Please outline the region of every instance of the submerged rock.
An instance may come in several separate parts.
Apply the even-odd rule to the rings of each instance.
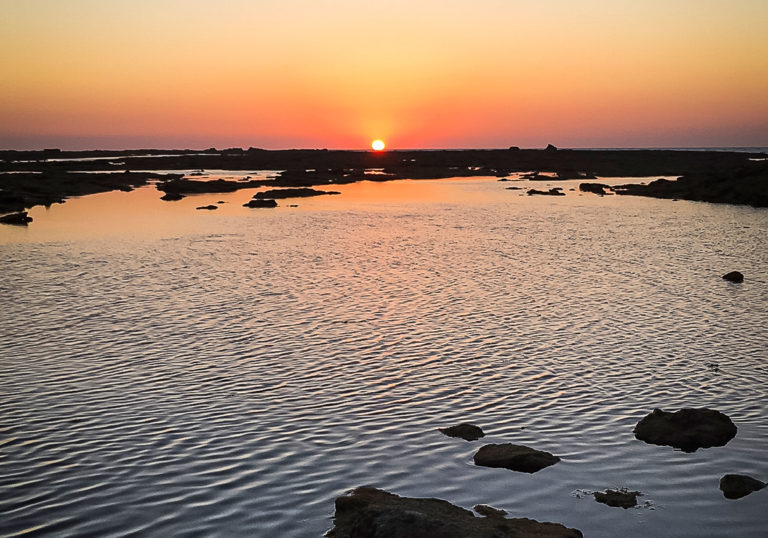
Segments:
[[[594,492],[593,495],[596,501],[613,507],[629,508],[637,506],[637,497],[642,495],[642,493],[638,491],[630,491],[625,488],[617,490],[607,490],[604,492]]]
[[[482,429],[478,426],[466,423],[462,423],[457,425],[445,428],[438,428],[439,431],[445,435],[451,437],[458,437],[468,441],[473,441],[479,439],[485,435]]]
[[[0,216],[0,223],[6,224],[26,226],[28,223],[33,221],[33,218],[29,217],[26,211],[20,211],[22,212],[11,213],[6,215]]]
[[[706,448],[726,445],[736,434],[737,428],[728,416],[720,412],[704,408],[700,409],[685,408],[675,412],[666,412],[660,409],[656,409],[641,420],[634,429],[635,437],[650,444],[673,446],[687,452],[693,452],[700,448]]]
[[[736,283],[740,283],[744,281],[744,276],[741,272],[737,271],[733,271],[723,275],[722,278],[728,281]]]
[[[182,194],[174,192],[168,192],[161,197],[161,200],[168,201],[177,201],[183,199],[185,196]]]
[[[268,208],[277,207],[277,202],[273,199],[253,199],[243,205],[243,207],[256,208]]]
[[[332,538],[499,538],[507,537],[574,538],[583,537],[582,532],[554,523],[543,523],[529,519],[508,519],[496,513],[490,517],[477,517],[470,511],[443,500],[431,498],[406,498],[369,486],[362,486],[335,500],[334,528],[325,535]]]
[[[727,499],[739,499],[755,491],[761,490],[766,487],[766,483],[745,475],[727,474],[720,479],[719,488]]]
[[[475,465],[497,468],[504,468],[520,472],[533,473],[559,462],[560,458],[550,453],[533,449],[525,446],[506,443],[508,444],[491,444],[481,447],[474,456]]]

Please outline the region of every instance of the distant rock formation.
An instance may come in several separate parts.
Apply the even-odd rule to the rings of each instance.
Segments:
[[[22,212],[11,213],[6,215],[0,216],[0,223],[14,225],[21,225],[25,226],[34,220],[30,217],[29,217],[26,211],[20,211]]]
[[[267,198],[276,199],[280,199],[300,197],[308,197],[324,195],[337,195],[341,192],[333,191],[326,191],[309,188],[284,188],[282,189],[274,189],[263,192],[256,193],[254,196],[255,199]]]
[[[173,192],[168,192],[161,197],[161,200],[168,201],[178,201],[186,197],[182,194]]]
[[[451,437],[457,437],[469,441],[477,440],[485,435],[482,429],[474,424],[462,423],[457,425],[445,428],[438,428],[439,431],[445,435]]]
[[[550,453],[524,446],[507,443],[505,444],[491,444],[481,447],[474,456],[475,465],[497,468],[503,468],[526,473],[533,473],[559,462],[560,458]]]
[[[562,192],[562,188],[557,187],[551,189],[547,191],[543,191],[535,189],[531,189],[527,191],[527,195],[538,195],[561,196],[565,196],[565,192]]]
[[[700,448],[706,448],[726,445],[736,434],[737,428],[728,416],[718,411],[703,408],[699,409],[685,408],[675,412],[666,412],[660,409],[656,409],[641,420],[634,429],[636,438],[650,444],[666,445],[681,449],[686,452],[693,452]]]
[[[217,210],[219,206],[215,205],[205,205],[207,206],[201,206],[195,208],[198,210]]]
[[[325,535],[330,538],[486,538],[499,537],[580,538],[584,535],[579,531],[556,523],[543,523],[529,519],[507,519],[499,509],[481,510],[477,513],[487,512],[488,517],[477,517],[470,511],[443,500],[432,498],[406,498],[369,486],[357,487],[348,495],[338,497],[335,502],[334,528]]]
[[[558,151],[558,148],[552,144],[548,144],[545,149],[545,151],[552,152]]]
[[[583,192],[589,192],[600,195],[606,195],[606,189],[610,189],[609,185],[598,183],[581,183],[579,186],[579,190]]]
[[[277,207],[277,202],[273,199],[253,199],[243,205],[243,207],[256,208],[270,208]]]

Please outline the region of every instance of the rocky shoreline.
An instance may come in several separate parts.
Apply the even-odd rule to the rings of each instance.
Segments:
[[[290,150],[269,151],[257,148],[195,151],[187,150],[96,151],[72,152],[53,150],[31,151],[0,151],[0,214],[19,212],[37,205],[59,203],[69,197],[116,190],[129,190],[155,180],[164,194],[177,197],[185,194],[232,192],[239,189],[261,187],[303,187],[351,183],[363,180],[384,181],[399,179],[434,179],[450,177],[504,176],[515,173],[523,173],[535,180],[583,180],[598,177],[642,177],[665,176],[679,177],[678,181],[656,180],[647,185],[630,184],[614,188],[617,194],[634,195],[768,207],[768,162],[763,154],[721,151],[642,150],[559,150],[551,146],[544,150],[440,150],[372,152],[368,151]],[[262,180],[230,181],[198,181],[165,171],[200,170],[275,170],[275,176]],[[535,191],[530,194],[555,194],[550,191]]]

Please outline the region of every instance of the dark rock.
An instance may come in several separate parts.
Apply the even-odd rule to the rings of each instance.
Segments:
[[[29,217],[26,211],[22,211],[1,216],[0,217],[0,223],[6,224],[17,225],[21,225],[25,226],[34,220],[30,217]]]
[[[522,188],[523,187],[512,186],[510,187],[506,187],[506,190],[521,190]]]
[[[510,178],[504,177],[501,178],[497,180],[501,182],[506,182],[510,180],[508,179]]]
[[[254,199],[265,199],[263,198],[279,199],[301,197],[309,197],[323,195],[333,195],[340,194],[340,192],[332,191],[325,191],[308,188],[285,188],[281,189],[274,189],[254,194]]]
[[[545,149],[545,151],[551,152],[558,151],[558,148],[555,146],[551,144],[548,144]]]
[[[657,409],[643,418],[634,429],[635,437],[650,444],[666,445],[681,449],[686,452],[693,452],[700,448],[706,448],[726,445],[736,434],[737,428],[728,416],[720,412],[704,408],[700,409],[685,408],[675,412],[667,412]]]
[[[559,462],[560,458],[544,451],[536,450],[525,446],[506,443],[508,444],[491,444],[481,447],[474,456],[474,463],[477,465],[496,468],[504,468],[520,472],[533,473]]]
[[[208,205],[206,206],[201,206],[195,208],[198,210],[217,210],[219,206],[215,205]]]
[[[458,437],[468,441],[473,441],[479,439],[485,435],[482,429],[478,426],[466,423],[462,423],[457,425],[445,428],[438,428],[440,432],[449,437]]]
[[[499,538],[507,537],[574,538],[583,536],[581,532],[555,523],[543,523],[529,519],[511,519],[495,514],[491,517],[477,517],[472,512],[440,499],[428,498],[405,498],[368,486],[355,488],[350,494],[335,499],[334,527],[325,535],[331,538]]]
[[[185,197],[183,194],[172,192],[168,192],[161,197],[161,200],[168,201],[177,201],[182,199]]]
[[[608,185],[597,183],[581,183],[579,186],[579,190],[583,192],[589,192],[601,195],[605,195],[606,193],[605,189],[611,189]]]
[[[596,501],[613,507],[630,508],[637,505],[637,497],[643,494],[638,491],[629,491],[625,488],[618,490],[607,490],[604,492],[594,492],[593,495]]]
[[[273,199],[253,199],[243,205],[243,207],[256,208],[268,208],[277,207],[277,202]]]
[[[488,505],[478,504],[473,507],[474,511],[483,516],[491,518],[495,517],[500,518],[504,518],[507,514],[506,510],[498,509]]]
[[[761,490],[766,487],[766,483],[745,475],[727,474],[720,479],[719,488],[727,499],[739,499],[755,491]]]
[[[228,202],[221,200],[220,200],[215,203],[220,204],[224,204]]]
[[[517,146],[510,146],[509,149],[509,151],[520,151],[520,148]]]
[[[561,196],[565,196],[565,193],[559,188],[553,188],[548,191],[542,191],[534,189],[527,190],[528,195],[538,195]]]
[[[744,281],[744,276],[741,272],[737,271],[733,271],[723,275],[722,278],[728,281],[736,283],[740,283]]]

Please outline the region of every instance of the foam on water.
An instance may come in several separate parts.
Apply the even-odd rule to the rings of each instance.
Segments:
[[[332,526],[333,499],[353,487],[368,483],[402,495],[443,498],[460,505],[491,504],[519,517],[560,522],[592,536],[758,536],[765,530],[765,490],[734,502],[722,498],[718,478],[733,471],[768,480],[766,384],[768,210],[615,196],[522,197],[494,181],[472,180],[333,186],[343,195],[298,201],[300,208],[252,211],[239,207],[252,193],[209,196],[234,202],[211,214],[190,209],[210,201],[202,196],[147,212],[138,200],[159,195],[151,189],[86,197],[38,214],[28,231],[5,230],[0,255],[0,322],[0,531],[5,534],[194,535],[318,536]],[[727,446],[688,453],[637,441],[631,431],[638,420],[656,406],[671,410],[685,406],[717,408],[732,417],[740,431]],[[523,443],[562,456],[562,462],[533,475],[473,466],[472,455],[484,442]],[[644,492],[642,509],[609,508],[578,492],[623,486]],[[461,421],[482,425],[488,436],[472,443],[442,436],[435,428]],[[137,200],[126,225],[108,223],[96,209],[114,200]],[[744,284],[730,284],[719,277],[734,268],[747,275]],[[87,230],[54,212],[71,210],[90,223]],[[179,220],[165,228],[169,214]]]

